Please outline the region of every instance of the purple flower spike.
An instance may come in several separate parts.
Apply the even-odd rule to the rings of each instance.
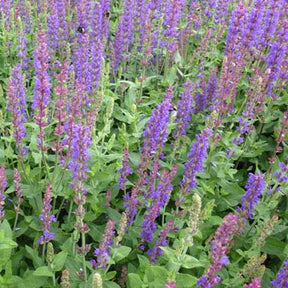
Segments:
[[[21,74],[21,66],[19,63],[12,69],[12,73],[9,80],[8,91],[8,109],[12,114],[12,120],[14,132],[13,135],[16,140],[16,145],[22,155],[24,154],[22,142],[26,134],[26,129],[24,125],[27,121],[26,112],[26,96],[23,76]]]
[[[181,188],[181,194],[184,196],[189,194],[190,190],[194,188],[197,184],[196,180],[195,180],[197,173],[203,170],[203,163],[206,157],[209,146],[209,138],[212,134],[211,129],[206,129],[202,131],[202,133],[196,136],[196,141],[191,145],[191,149],[188,155],[188,162],[184,166],[184,176],[180,184]]]
[[[126,190],[126,186],[127,178],[128,175],[132,174],[132,171],[129,165],[129,152],[127,147],[125,147],[124,150],[124,154],[122,162],[122,166],[124,166],[118,171],[121,175],[118,179],[119,185],[119,189],[124,190]]]
[[[160,236],[154,246],[153,249],[148,250],[147,253],[151,262],[155,264],[156,264],[156,258],[163,255],[162,251],[160,247],[163,246],[167,246],[167,241],[166,239],[168,234],[173,228],[173,220],[170,220],[165,227],[160,233]]]
[[[142,224],[142,228],[141,237],[142,240],[147,242],[151,242],[153,238],[153,233],[157,230],[157,226],[155,222],[155,220],[159,215],[160,214],[159,207],[158,203],[157,203],[147,208],[148,212],[145,216],[144,220]]]
[[[1,167],[0,168],[0,221],[1,223],[4,219],[5,215],[4,207],[5,203],[5,195],[4,193],[6,185],[7,187],[7,182],[5,174],[5,167],[3,166]]]
[[[239,233],[240,229],[238,223],[239,219],[238,215],[234,214],[230,214],[225,216],[220,226],[215,233],[214,239],[211,242],[211,256],[213,263],[209,266],[208,270],[205,275],[204,275],[198,280],[197,285],[203,288],[207,288],[207,287],[211,288],[220,282],[221,278],[214,273],[220,271],[224,265],[229,265],[229,261],[226,255],[230,251],[230,246],[233,236]]]
[[[115,36],[113,46],[113,52],[111,64],[113,73],[116,73],[120,64],[122,60],[128,60],[128,53],[130,46],[132,42],[133,34],[132,28],[135,15],[135,0],[124,0],[123,5],[123,11],[121,15]]]
[[[48,20],[48,24],[47,22],[48,30],[48,34],[47,32],[49,43],[49,47],[55,49],[59,44],[59,31],[60,25],[58,17],[57,9],[58,9],[57,1],[49,1],[50,6],[49,9],[50,15],[49,13]]]
[[[164,288],[177,288],[176,283],[175,281],[170,281],[168,280],[165,285]]]
[[[49,182],[47,185],[46,191],[44,195],[43,206],[42,214],[40,215],[40,219],[42,223],[42,227],[43,235],[42,234],[38,241],[41,244],[47,243],[51,240],[54,239],[54,234],[50,232],[50,226],[52,222],[56,222],[56,219],[54,215],[50,215],[52,205],[50,204],[52,200],[52,192],[51,185]]]
[[[261,288],[261,278],[255,278],[254,280],[253,278],[250,284],[246,284],[245,283],[244,288]]]
[[[284,262],[284,267],[280,269],[275,280],[271,281],[272,287],[273,288],[284,288],[288,287],[288,260],[287,260],[285,261]]]
[[[90,146],[91,142],[91,134],[89,128],[81,124],[74,124],[72,128],[72,132],[71,155],[72,160],[68,162],[68,167],[73,173],[72,177],[72,181],[76,183],[71,186],[77,186],[77,182],[83,183],[83,180],[86,179],[86,173],[88,169],[86,163],[89,159],[89,154],[88,150]]]
[[[193,99],[193,92],[195,84],[189,80],[188,79],[184,85],[184,87],[185,91],[179,95],[180,99],[177,104],[177,115],[175,121],[177,124],[177,126],[174,132],[173,131],[173,136],[175,140],[186,134],[186,130],[189,125],[191,118]]]
[[[111,248],[110,248],[113,244],[113,236],[115,232],[114,230],[115,226],[115,222],[110,220],[109,220],[106,225],[104,235],[100,243],[100,244],[99,248],[96,248],[94,252],[94,256],[98,258],[96,262],[93,258],[90,262],[93,266],[94,269],[97,269],[99,267],[103,269],[106,269],[106,267],[110,258],[110,252]]]
[[[17,214],[18,213],[19,215],[20,211],[20,206],[23,201],[23,197],[22,188],[20,183],[21,181],[21,177],[19,172],[15,167],[14,169],[14,186],[15,192],[17,199],[14,207]]]
[[[48,49],[46,33],[40,29],[37,39],[37,46],[34,53],[35,80],[35,85],[33,102],[32,107],[34,110],[34,115],[35,123],[40,127],[40,132],[38,135],[38,146],[41,151],[44,149],[44,145],[43,140],[45,133],[43,129],[47,126],[47,122],[48,106],[50,99],[50,92],[51,86],[48,71],[49,52]]]
[[[144,138],[144,146],[142,150],[145,154],[149,155],[149,159],[154,154],[160,153],[168,135],[167,125],[170,119],[169,111],[173,108],[171,102],[173,95],[173,88],[171,85],[167,90],[166,94],[165,94],[163,102],[157,106],[157,108],[153,111],[148,123],[143,134]]]
[[[246,192],[242,199],[241,204],[242,202],[242,209],[238,208],[238,211],[240,211],[244,212],[245,216],[246,216],[251,219],[253,216],[253,212],[256,204],[259,203],[260,199],[266,184],[265,185],[264,176],[266,175],[258,173],[257,175],[250,173],[249,172],[249,177],[246,187],[245,185],[246,191]]]

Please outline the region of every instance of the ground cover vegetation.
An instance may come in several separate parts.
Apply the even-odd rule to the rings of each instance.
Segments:
[[[288,0],[205,1],[195,0],[78,0],[0,0],[0,287],[127,288],[251,287],[288,288],[288,185],[288,148],[287,143],[288,121]]]

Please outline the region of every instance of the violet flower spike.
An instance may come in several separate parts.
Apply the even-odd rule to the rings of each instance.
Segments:
[[[164,288],[177,288],[176,283],[175,281],[170,281],[168,280],[165,285]]]
[[[144,144],[142,150],[144,154],[147,154],[148,158],[152,158],[150,154],[160,153],[168,135],[167,125],[170,119],[169,111],[173,108],[171,102],[173,95],[173,88],[171,85],[167,90],[162,103],[160,103],[152,113],[152,115],[149,120],[148,124],[146,126],[143,134],[144,138]],[[161,159],[161,154],[160,157]]]
[[[111,60],[112,71],[115,75],[122,60],[128,61],[128,52],[130,48],[132,42],[133,36],[133,32],[132,30],[135,13],[135,0],[124,0],[123,5],[123,11],[120,17],[115,36],[113,46],[113,56]]]
[[[189,194],[190,190],[196,187],[197,183],[195,179],[198,172],[203,171],[203,163],[206,157],[209,146],[209,138],[212,134],[212,130],[207,128],[202,131],[200,135],[196,135],[196,141],[191,145],[191,149],[188,155],[188,160],[184,166],[185,168],[184,175],[182,180],[180,184],[181,188],[181,194],[185,195]]]
[[[45,133],[43,129],[47,126],[48,107],[50,100],[50,92],[51,86],[48,72],[49,50],[48,52],[47,38],[46,33],[40,29],[37,39],[37,46],[34,52],[35,81],[34,97],[33,100],[32,108],[34,111],[34,117],[35,123],[40,127],[40,132],[38,135],[38,146],[39,150],[44,151],[44,145],[43,140]]]
[[[119,188],[120,189],[124,191],[126,190],[126,188],[127,176],[132,174],[132,171],[129,165],[129,152],[128,147],[125,147],[124,150],[124,154],[122,162],[122,167],[118,172],[120,173],[120,177],[118,178]]]
[[[20,183],[21,181],[21,177],[19,172],[15,167],[14,172],[14,181],[13,179],[14,185],[15,188],[14,188],[17,199],[15,205],[14,206],[15,212],[19,214],[20,212],[20,206],[23,201],[23,197],[22,188]]]
[[[153,233],[157,230],[157,226],[155,222],[156,218],[159,216],[160,212],[158,203],[155,203],[155,204],[147,208],[147,212],[148,211],[145,215],[145,217],[142,224],[142,231],[140,236],[142,240],[142,242],[146,241],[147,242],[151,242],[153,238]]]
[[[284,288],[288,287],[288,260],[287,260],[285,261],[284,262],[284,266],[281,268],[280,269],[275,280],[271,281],[272,286],[270,287],[273,288]]]
[[[0,223],[4,220],[5,216],[4,205],[5,207],[5,198],[6,198],[4,193],[5,191],[6,185],[7,187],[7,182],[5,174],[5,167],[3,166],[1,167],[0,168]]]
[[[16,143],[17,148],[19,149],[22,156],[26,153],[27,149],[22,143],[24,138],[26,135],[26,127],[23,125],[27,122],[26,107],[26,93],[24,83],[24,78],[21,73],[21,66],[18,62],[12,70],[11,76],[9,80],[7,95],[8,95],[8,109],[12,114],[12,122],[14,131],[13,136],[15,137]]]
[[[75,66],[75,75],[77,82],[78,82],[85,86],[88,93],[92,93],[92,77],[91,73],[88,73],[92,70],[91,69],[89,61],[89,54],[90,56],[89,47],[90,43],[89,42],[89,34],[87,33],[82,34],[79,33],[77,34],[81,34],[75,40],[75,52],[73,56],[76,65]],[[93,61],[92,65],[95,65],[95,60],[94,60]],[[93,47],[93,52],[95,49],[95,47]],[[87,106],[90,103],[86,103]]]
[[[277,171],[273,173],[273,175],[276,179],[278,183],[276,184],[280,185],[283,183],[287,183],[288,181],[288,166],[287,157],[285,162],[281,162],[279,163],[279,167]],[[281,186],[277,186],[273,191],[274,193],[282,191],[281,190]],[[270,194],[272,191],[272,187],[270,187],[270,190],[268,194]]]
[[[242,200],[241,202],[242,206],[240,209],[238,206],[238,212],[243,212],[247,217],[251,219],[253,216],[253,212],[256,204],[258,204],[263,193],[266,184],[264,180],[265,175],[259,173],[256,175],[249,173],[249,178],[246,186],[245,187],[246,191],[245,195],[243,195]]]
[[[41,245],[47,243],[53,239],[54,239],[54,233],[50,233],[50,226],[52,222],[56,222],[56,218],[54,215],[50,215],[51,211],[52,205],[50,204],[52,200],[52,190],[51,185],[49,182],[46,187],[46,191],[44,195],[43,206],[42,214],[40,215],[40,219],[42,223],[42,227],[43,235],[42,234],[38,241]]]
[[[137,191],[136,187],[133,187],[132,189],[131,196],[130,193],[127,193],[127,194],[123,196],[124,204],[125,211],[127,216],[127,221],[128,225],[131,225],[134,221],[134,217],[136,216],[137,212],[137,206],[139,205],[139,201],[137,199]]]
[[[171,219],[160,233],[160,235],[153,248],[147,251],[147,253],[149,257],[150,262],[156,264],[156,261],[157,257],[164,255],[160,247],[162,246],[166,246],[168,245],[167,240],[167,236],[169,232],[173,229],[173,224],[174,226],[173,220]]]
[[[59,31],[60,25],[58,17],[57,8],[58,8],[57,3],[57,1],[49,1],[50,6],[49,9],[49,14],[47,18],[48,20],[47,27],[48,25],[48,31],[47,36],[48,34],[49,44],[50,48],[56,49],[59,44]]]
[[[113,236],[115,233],[115,222],[110,220],[109,220],[106,225],[104,235],[100,243],[100,244],[99,248],[96,248],[94,252],[94,256],[98,258],[97,259],[96,262],[93,258],[90,262],[93,266],[94,269],[97,269],[99,267],[102,269],[106,269],[106,267],[110,259],[110,253],[111,247],[113,244]]]
[[[250,284],[246,284],[245,283],[244,288],[261,288],[261,278],[255,278],[254,280],[253,278]]]
[[[81,124],[74,124],[72,127],[72,132],[71,155],[71,159],[68,164],[68,168],[72,171],[73,175],[72,176],[72,181],[75,183],[71,186],[77,185],[76,181],[77,182],[82,181],[86,178],[86,173],[88,170],[87,163],[90,157],[88,150],[91,144],[91,134],[89,128]]]
[[[189,125],[191,118],[193,99],[193,95],[192,95],[194,88],[194,83],[188,79],[184,85],[184,93],[181,93],[179,96],[180,99],[177,104],[177,113],[175,121],[178,124],[174,132],[173,130],[173,136],[175,140],[181,137],[182,136],[186,135],[186,130]]]
[[[221,224],[217,230],[213,239],[211,242],[211,256],[213,263],[209,267],[205,275],[204,275],[197,281],[197,285],[203,288],[207,288],[207,287],[211,288],[220,282],[221,278],[214,273],[221,270],[223,265],[229,265],[229,260],[226,254],[230,251],[230,246],[233,236],[238,233],[240,229],[238,224],[239,216],[235,214],[230,214],[225,216]]]

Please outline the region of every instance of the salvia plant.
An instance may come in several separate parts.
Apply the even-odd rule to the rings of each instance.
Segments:
[[[288,0],[210,0],[78,0],[0,0],[0,287],[15,288],[125,288],[197,288],[261,288],[288,288],[288,283],[288,135]]]

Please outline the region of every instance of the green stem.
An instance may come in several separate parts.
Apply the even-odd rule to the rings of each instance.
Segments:
[[[70,204],[68,216],[68,220],[67,218],[68,223],[70,223],[71,214],[72,214],[73,205],[73,201],[71,201]]]
[[[45,262],[45,254],[46,248],[46,244],[45,241],[42,247],[42,260],[44,264]]]
[[[85,286],[83,287],[86,287],[87,283],[87,270],[86,266],[85,253],[86,255],[85,250],[85,244],[86,246],[85,239],[85,233],[83,232],[81,233],[82,243],[82,263],[84,272],[84,276]]]
[[[64,198],[63,198],[58,210],[56,217],[56,222],[58,219],[58,218],[63,206],[66,199]],[[52,204],[54,205],[54,203]],[[54,207],[56,206],[52,206]]]
[[[13,232],[15,232],[16,226],[18,221],[19,215],[20,214],[16,212],[16,216],[14,222],[13,228]],[[18,204],[18,208],[19,210],[19,206]]]
[[[20,165],[22,170],[27,182],[30,184],[31,184],[30,178],[28,176],[25,169],[23,157],[22,152],[20,155],[19,161],[20,159]]]

